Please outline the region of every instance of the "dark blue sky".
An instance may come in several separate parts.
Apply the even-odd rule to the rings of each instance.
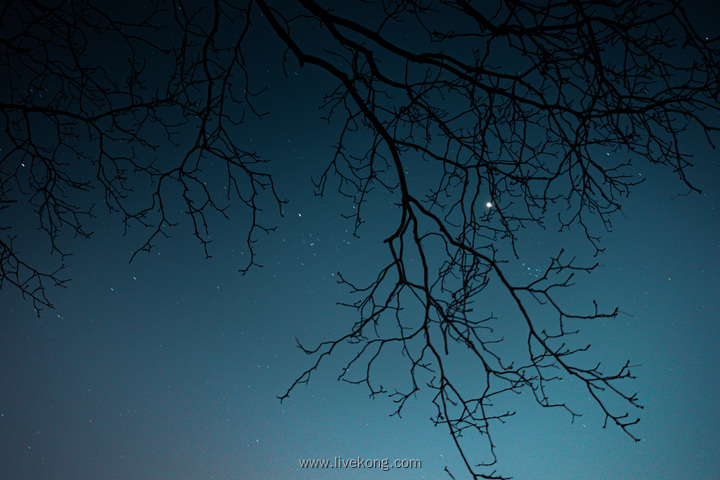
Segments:
[[[10,291],[4,292],[0,382],[0,468],[14,478],[43,479],[100,478],[116,479],[295,478],[437,478],[444,465],[461,469],[444,430],[430,426],[428,405],[413,403],[402,420],[387,417],[393,406],[387,399],[367,400],[365,390],[333,381],[340,364],[328,362],[308,388],[301,388],[281,405],[276,399],[310,361],[294,348],[294,337],[310,342],[341,331],[354,314],[333,303],[347,296],[332,275],[338,270],[370,275],[367,258],[382,254],[370,228],[360,241],[345,233],[331,200],[314,199],[300,188],[278,230],[260,244],[260,258],[265,267],[242,277],[235,271],[241,258],[233,222],[216,235],[210,260],[180,233],[153,252],[127,264],[132,242],[119,236],[119,226],[111,222],[90,241],[78,242],[67,273],[73,278],[67,289],[52,292],[57,309],[36,318],[29,305]],[[577,388],[567,392],[574,404],[583,406],[584,416],[573,424],[561,411],[543,411],[532,403],[518,398],[518,414],[496,432],[500,458],[508,473],[520,478],[548,479],[635,478],[712,478],[719,470],[717,451],[720,432],[716,402],[720,383],[717,315],[720,280],[717,168],[714,156],[702,155],[692,175],[704,194],[675,198],[678,184],[659,170],[643,170],[650,179],[629,199],[625,213],[607,239],[602,269],[581,283],[578,291],[615,304],[630,314],[583,330],[597,357],[617,363],[628,357],[641,365],[635,385],[646,408],[636,432],[644,440],[637,444],[613,428],[602,430],[602,417]],[[424,463],[421,471],[300,471],[300,458],[336,458],[418,458]]]
[[[2,290],[0,349],[0,468],[3,478],[39,480],[102,479],[356,479],[361,480],[438,479],[447,465],[459,479],[467,475],[445,429],[431,425],[432,410],[427,394],[408,404],[402,419],[388,416],[395,407],[385,396],[370,400],[364,388],[335,381],[349,351],[343,351],[322,366],[309,385],[297,389],[282,405],[277,399],[312,361],[295,347],[295,337],[309,344],[343,334],[356,318],[356,313],[335,303],[352,299],[337,281],[338,270],[359,279],[370,279],[388,259],[383,240],[393,226],[393,211],[381,194],[368,205],[359,239],[351,235],[353,224],[341,217],[353,204],[334,195],[314,198],[309,177],[320,173],[332,152],[333,131],[316,118],[311,106],[318,103],[321,94],[298,96],[320,80],[307,72],[276,87],[271,101],[285,107],[280,114],[252,124],[248,133],[264,156],[272,159],[279,190],[290,200],[275,232],[258,238],[257,256],[263,268],[239,275],[247,254],[245,213],[238,208],[228,221],[213,219],[209,260],[184,221],[156,249],[127,263],[143,232],[135,231],[124,237],[118,217],[101,217],[92,224],[93,239],[65,241],[75,255],[67,259],[68,288],[49,291],[56,308],[36,317],[30,304],[10,289]],[[720,416],[716,413],[720,381],[720,228],[717,206],[720,201],[718,152],[699,146],[689,178],[703,193],[677,196],[686,191],[669,170],[638,163],[635,173],[648,179],[633,192],[603,242],[602,268],[581,278],[566,299],[579,305],[596,298],[603,305],[617,305],[624,314],[606,321],[581,324],[582,339],[594,345],[588,358],[618,367],[631,358],[638,378],[626,388],[638,392],[644,409],[634,433],[643,439],[637,444],[616,428],[603,429],[603,415],[577,384],[557,386],[553,391],[584,414],[573,423],[564,411],[540,409],[528,395],[504,400],[518,413],[494,431],[500,472],[522,479],[547,480],[716,478],[720,472]],[[575,236],[534,235],[521,241],[522,258],[516,275],[534,275],[559,245],[585,252]],[[299,460],[336,458],[420,459],[423,468],[413,470],[345,469],[300,469]],[[496,315],[510,312],[498,301]],[[381,373],[393,378],[396,364]]]

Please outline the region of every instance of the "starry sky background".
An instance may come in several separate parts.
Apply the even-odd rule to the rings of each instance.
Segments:
[[[308,387],[299,388],[282,404],[276,399],[312,361],[295,347],[295,337],[309,344],[341,334],[356,318],[354,312],[335,303],[353,299],[337,281],[337,271],[369,279],[387,255],[381,241],[394,224],[382,197],[370,203],[359,239],[352,236],[352,223],[341,217],[353,204],[331,194],[321,198],[313,196],[310,180],[321,172],[331,153],[333,127],[324,125],[314,110],[325,85],[313,72],[291,72],[288,79],[278,81],[266,103],[279,113],[248,125],[248,135],[271,164],[279,189],[289,202],[275,232],[260,239],[257,252],[262,268],[240,276],[245,259],[246,213],[237,208],[230,220],[212,224],[211,259],[206,259],[186,221],[153,251],[127,263],[144,232],[134,231],[124,237],[118,217],[100,217],[92,224],[92,240],[66,240],[74,254],[67,263],[68,288],[49,291],[56,308],[36,317],[30,304],[11,290],[2,290],[0,346],[0,470],[4,478],[31,479],[335,479],[382,480],[440,478],[446,465],[461,479],[466,473],[445,429],[432,427],[427,399],[410,403],[402,419],[388,416],[395,408],[388,398],[368,399],[365,389],[336,381],[343,356],[325,363]],[[595,299],[605,305],[618,305],[624,314],[615,319],[583,326],[583,338],[593,344],[593,357],[617,365],[628,359],[642,366],[629,389],[638,391],[644,407],[641,422],[633,431],[644,440],[636,443],[615,428],[602,429],[603,417],[578,387],[562,392],[585,414],[574,422],[561,410],[543,410],[526,397],[511,400],[518,413],[495,431],[500,472],[522,479],[637,479],[716,478],[720,470],[720,417],[717,406],[720,381],[720,296],[720,225],[717,208],[720,199],[718,154],[697,141],[696,164],[688,177],[703,193],[677,196],[685,191],[672,172],[638,162],[637,173],[648,179],[631,194],[603,242],[602,268],[582,279],[575,291],[579,302]],[[300,470],[299,458],[420,458],[420,470]],[[527,240],[526,251],[517,275],[533,275],[563,241],[571,249],[575,240],[548,235]],[[45,248],[29,233],[23,249]]]

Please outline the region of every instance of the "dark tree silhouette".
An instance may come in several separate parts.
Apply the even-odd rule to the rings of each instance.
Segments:
[[[639,179],[633,166],[644,161],[671,167],[688,189],[695,190],[687,178],[686,132],[702,133],[710,144],[718,123],[718,41],[698,35],[679,1],[616,0],[518,1],[419,0],[336,2],[254,0],[158,3],[140,18],[138,9],[102,10],[90,2],[8,1],[2,10],[2,151],[0,203],[5,210],[30,208],[28,217],[46,234],[53,252],[64,258],[60,234],[90,235],[82,224],[96,202],[121,215],[126,226],[143,225],[149,232],[137,251],[149,251],[176,220],[165,206],[179,197],[207,254],[209,215],[239,201],[252,213],[246,240],[251,254],[243,272],[257,263],[254,248],[258,232],[270,230],[272,221],[262,216],[263,206],[283,203],[257,153],[239,141],[245,114],[261,116],[252,103],[265,85],[253,85],[251,59],[263,54],[251,35],[285,45],[287,61],[322,72],[337,85],[324,97],[324,115],[342,127],[333,156],[315,186],[320,195],[336,190],[356,205],[349,217],[360,235],[365,203],[375,189],[385,189],[394,200],[398,224],[387,235],[388,262],[368,286],[340,277],[357,296],[358,321],[343,336],[303,350],[315,359],[281,398],[287,398],[296,386],[307,382],[320,364],[342,345],[356,352],[340,374],[341,380],[366,385],[372,396],[385,393],[397,403],[396,414],[420,391],[429,391],[437,412],[432,421],[447,428],[473,478],[498,478],[491,427],[513,413],[502,408],[503,395],[529,390],[541,406],[566,409],[572,419],[579,414],[564,402],[549,399],[548,384],[569,378],[587,390],[606,420],[637,440],[629,428],[637,422],[638,398],[619,386],[633,375],[629,361],[612,370],[586,365],[587,344],[576,345],[577,322],[617,316],[618,310],[602,310],[594,300],[585,311],[570,311],[561,297],[576,273],[593,271],[597,263],[582,264],[561,250],[537,279],[513,281],[512,266],[518,259],[516,244],[528,227],[581,231],[596,255],[602,251],[600,236]],[[13,239],[20,220],[3,223],[1,279],[32,299],[37,309],[49,305],[47,285],[63,285],[62,271],[41,269]],[[401,354],[408,366],[407,381],[387,390],[373,379],[386,351]],[[477,307],[485,297],[501,291],[517,311],[517,318],[498,319]],[[478,381],[469,386],[451,367],[458,355],[475,359]],[[522,329],[524,351],[506,348],[500,321]],[[487,442],[487,459],[471,458],[466,444],[479,436]]]

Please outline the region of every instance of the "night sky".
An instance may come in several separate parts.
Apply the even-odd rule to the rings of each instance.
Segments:
[[[272,93],[258,101],[274,114],[248,123],[247,137],[270,163],[279,192],[288,201],[273,233],[258,235],[257,260],[262,266],[240,275],[247,260],[247,211],[232,206],[229,220],[212,217],[208,260],[185,219],[153,249],[128,261],[147,233],[138,228],[125,235],[118,215],[101,215],[90,223],[92,239],[63,238],[62,243],[74,254],[66,259],[67,288],[47,291],[55,307],[36,316],[31,304],[10,287],[0,291],[0,478],[33,480],[112,479],[288,479],[380,480],[448,478],[442,470],[447,466],[458,479],[468,477],[446,428],[431,425],[432,407],[426,394],[409,403],[401,418],[388,416],[396,407],[384,396],[369,400],[366,388],[335,381],[350,351],[340,351],[323,364],[308,386],[300,386],[282,403],[277,399],[313,361],[296,348],[296,338],[309,345],[343,334],[356,319],[355,312],[336,303],[353,301],[346,286],[338,284],[338,271],[358,280],[371,279],[389,256],[382,241],[396,224],[387,196],[378,195],[367,205],[359,238],[353,236],[353,221],[342,218],[354,205],[330,189],[322,199],[313,195],[311,179],[319,176],[331,155],[337,128],[322,121],[316,109],[327,81],[317,71],[296,69],[284,80],[277,62]],[[711,479],[720,476],[720,417],[717,405],[720,389],[720,227],[717,206],[720,201],[718,153],[698,140],[689,180],[703,192],[683,195],[688,189],[668,170],[639,161],[634,173],[648,180],[634,189],[604,240],[599,269],[579,278],[570,300],[619,306],[619,317],[581,325],[582,339],[592,344],[591,358],[617,368],[630,358],[638,378],[622,387],[639,393],[641,422],[632,431],[643,440],[637,443],[613,426],[603,429],[603,415],[577,384],[556,391],[584,415],[573,422],[565,411],[540,408],[529,394],[506,400],[517,414],[494,430],[500,472],[521,479]],[[517,277],[534,275],[560,247],[583,253],[588,247],[575,237],[528,231],[519,244],[523,255],[516,266]],[[300,459],[420,459],[420,469],[301,469]],[[22,249],[38,249],[38,262],[49,262],[43,237],[28,229]],[[509,307],[499,304],[495,312],[500,318]],[[395,365],[388,365],[386,375],[393,377]]]

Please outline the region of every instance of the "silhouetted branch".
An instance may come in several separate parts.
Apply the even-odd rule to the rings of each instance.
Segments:
[[[472,478],[506,478],[497,472],[493,429],[515,413],[502,407],[505,396],[530,391],[540,406],[567,410],[571,420],[580,415],[566,400],[551,398],[552,382],[568,379],[586,390],[606,419],[634,439],[638,398],[624,389],[622,381],[634,378],[630,362],[617,369],[583,364],[591,345],[575,341],[583,322],[617,317],[618,309],[602,310],[593,299],[589,311],[569,309],[562,298],[577,274],[593,272],[598,262],[581,263],[576,252],[560,251],[534,279],[516,279],[512,274],[523,232],[531,228],[581,231],[595,256],[603,251],[601,238],[631,190],[643,180],[635,170],[641,161],[671,168],[689,191],[697,191],[685,174],[691,161],[685,133],[702,133],[711,146],[717,129],[720,60],[716,39],[703,39],[691,26],[679,1],[618,0],[516,1],[421,0],[342,2],[238,0],[156,2],[127,9],[97,6],[88,1],[44,3],[13,0],[0,13],[1,72],[8,85],[0,95],[0,204],[8,214],[2,221],[7,240],[0,239],[0,279],[31,297],[37,307],[51,305],[45,295],[47,284],[63,285],[56,271],[47,274],[19,254],[12,241],[24,206],[30,205],[36,223],[61,259],[60,235],[91,236],[83,224],[97,213],[96,202],[121,217],[126,229],[142,226],[145,236],[133,255],[150,250],[183,218],[189,218],[193,233],[209,257],[213,217],[228,218],[234,204],[250,212],[246,242],[250,255],[243,272],[256,264],[255,245],[259,233],[271,231],[262,208],[284,204],[260,155],[240,140],[245,115],[264,116],[254,101],[265,87],[252,85],[252,59],[265,54],[247,38],[252,33],[285,46],[284,63],[293,58],[334,82],[323,101],[324,117],[340,126],[334,154],[314,184],[319,196],[333,191],[351,200],[355,236],[371,215],[364,207],[378,188],[390,195],[395,224],[385,235],[386,264],[365,284],[338,276],[353,294],[357,320],[344,335],[301,349],[315,359],[280,398],[308,381],[323,361],[343,346],[353,352],[338,379],[367,387],[371,395],[388,394],[399,417],[409,400],[427,392],[436,410],[431,421],[447,428]],[[387,354],[404,357],[407,377],[388,387],[376,380]],[[503,297],[512,310],[501,317],[484,308],[485,300]],[[466,446],[479,437],[488,449],[485,460],[472,457]],[[455,373],[457,358],[472,359],[471,373]]]
[[[718,108],[718,50],[699,38],[677,2],[497,2],[483,4],[463,1],[368,3],[368,14],[326,8],[312,0],[298,0],[307,13],[289,17],[270,1],[256,1],[266,19],[301,65],[313,65],[337,80],[338,86],[325,100],[326,115],[343,125],[333,158],[315,186],[322,195],[334,176],[340,193],[354,200],[355,233],[362,224],[361,209],[369,193],[378,186],[393,194],[400,209],[395,229],[387,236],[388,262],[375,279],[361,287],[339,277],[359,299],[351,305],[359,318],[347,334],[304,351],[316,360],[281,398],[286,398],[298,383],[307,383],[322,361],[344,343],[356,353],[340,372],[340,380],[365,384],[372,396],[387,392],[400,414],[407,401],[424,388],[434,392],[435,423],[447,426],[473,478],[505,478],[485,469],[496,464],[491,426],[514,414],[502,409],[501,395],[530,390],[541,407],[566,409],[572,419],[580,415],[565,402],[550,399],[549,383],[572,378],[587,390],[607,419],[637,441],[629,428],[639,421],[610,401],[619,397],[629,409],[641,408],[636,394],[625,393],[618,383],[634,378],[629,362],[611,373],[577,363],[591,345],[571,346],[578,329],[566,324],[615,317],[619,310],[601,311],[595,301],[589,314],[568,310],[559,299],[578,272],[591,272],[598,263],[582,266],[561,251],[537,278],[525,283],[511,280],[505,265],[517,257],[517,235],[531,225],[563,231],[579,227],[597,255],[602,252],[600,232],[611,228],[611,219],[633,187],[641,182],[634,167],[641,160],[671,167],[690,190],[696,190],[684,174],[691,160],[682,143],[687,129],[704,131],[709,141],[717,128],[706,113]],[[502,327],[492,313],[475,312],[473,305],[499,288],[507,294],[525,328],[526,351],[508,353]],[[373,381],[387,350],[398,352],[407,360],[407,387],[387,390]],[[483,377],[482,386],[470,388],[446,367],[460,349],[470,353]],[[472,431],[486,440],[490,456],[486,462],[471,461],[462,442]],[[310,43],[294,32],[317,27],[322,37]],[[350,151],[349,144],[365,144],[365,150]],[[370,13],[385,7],[382,17]],[[682,45],[682,57],[674,53]]]
[[[60,2],[48,3],[9,1],[1,12],[3,62],[0,66],[7,83],[0,98],[2,128],[0,201],[7,206],[9,215],[29,200],[40,229],[45,232],[52,251],[60,254],[60,235],[69,231],[75,236],[90,237],[84,225],[93,215],[97,192],[109,211],[120,215],[127,231],[134,226],[145,228],[148,234],[132,255],[152,249],[159,238],[170,236],[171,228],[180,221],[175,213],[182,208],[191,221],[194,234],[209,257],[209,215],[226,216],[231,204],[243,205],[251,212],[246,242],[250,253],[242,272],[257,264],[254,246],[258,233],[274,229],[263,221],[263,204],[272,200],[280,210],[282,203],[269,174],[263,170],[264,159],[240,145],[237,139],[246,111],[260,116],[252,104],[254,96],[241,46],[250,25],[250,6],[238,7],[222,2],[190,12],[180,2],[105,7],[88,2]],[[12,282],[24,293],[44,298],[44,285],[37,291],[26,290],[23,282]],[[13,221],[4,220],[2,227],[13,230]],[[30,261],[27,267],[44,276]]]

